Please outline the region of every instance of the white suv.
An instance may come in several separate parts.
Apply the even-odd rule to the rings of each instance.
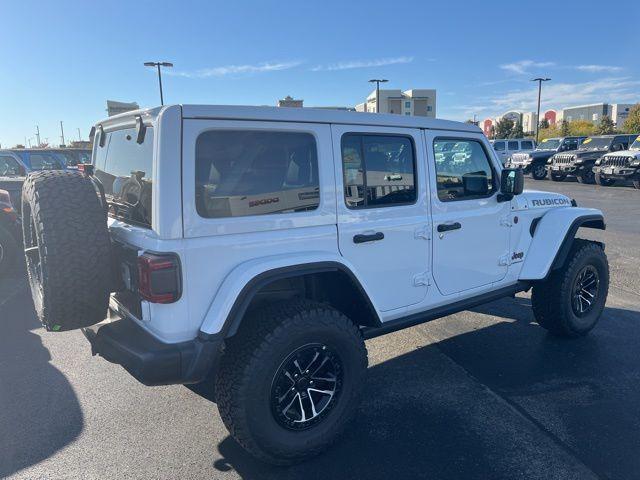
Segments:
[[[503,169],[482,131],[468,124],[426,118],[305,109],[175,105],[117,115],[96,124],[92,165],[80,165],[80,172],[47,171],[29,175],[23,190],[23,228],[27,264],[36,311],[48,331],[82,328],[94,352],[120,365],[146,385],[212,382],[221,417],[237,441],[260,460],[283,464],[298,461],[322,450],[334,440],[355,410],[368,365],[364,340],[531,289],[534,314],[539,324],[556,335],[579,336],[588,332],[597,323],[606,302],[609,274],[603,244],[574,239],[578,227],[605,228],[601,211],[579,207],[564,195],[534,191],[522,193],[523,175],[519,169]]]

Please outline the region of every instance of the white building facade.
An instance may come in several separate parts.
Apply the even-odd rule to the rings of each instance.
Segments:
[[[414,89],[403,91],[396,89],[381,89],[379,101],[379,113],[383,113],[420,116],[436,118],[436,89]],[[376,89],[372,92],[363,103],[356,105],[356,111],[365,112],[376,112]]]

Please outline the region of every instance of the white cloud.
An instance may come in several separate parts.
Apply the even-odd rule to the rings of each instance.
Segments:
[[[587,82],[572,83],[548,82],[543,85],[542,92],[542,109],[552,108],[560,109],[578,105],[602,102],[626,102],[630,103],[637,102],[640,98],[640,81],[629,77],[611,77]],[[492,116],[499,115],[509,110],[528,111],[535,111],[537,102],[537,84],[531,83],[531,87],[509,91],[502,95],[493,95],[486,97],[476,96],[477,103],[473,105],[461,105],[452,108],[458,112],[455,118],[466,119],[474,113],[480,116]]]
[[[351,69],[364,68],[377,67],[396,64],[404,64],[413,62],[413,57],[405,56],[399,56],[401,57],[383,58],[368,60],[356,60],[346,61],[325,65],[317,65],[310,70],[314,71],[334,71]]]
[[[300,61],[288,61],[286,62],[265,62],[258,64],[231,65],[207,68],[193,71],[175,71],[167,70],[167,74],[176,76],[180,76],[190,78],[197,78],[220,77],[234,75],[247,75],[275,71],[287,70],[298,66],[303,63]]]
[[[553,62],[538,62],[531,60],[523,60],[515,62],[501,65],[500,64],[500,68],[516,74],[527,74],[531,68],[541,68],[554,66],[556,64]]]
[[[600,65],[594,64],[589,64],[587,65],[580,65],[575,67],[577,70],[582,71],[595,73],[600,72],[619,72],[624,68],[617,66]]]

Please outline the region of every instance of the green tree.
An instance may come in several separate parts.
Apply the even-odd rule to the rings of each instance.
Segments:
[[[576,120],[568,123],[570,135],[579,136],[590,136],[594,134],[596,127],[592,122],[585,120]]]
[[[509,138],[522,138],[524,137],[524,133],[521,122],[517,122],[513,128],[510,133]]]
[[[566,136],[570,135],[570,131],[569,122],[563,119],[560,123],[560,133],[562,137],[566,137]]]
[[[514,122],[507,118],[501,118],[496,125],[496,129],[495,138],[499,138],[501,139],[505,138],[509,138],[511,133],[514,128]]]
[[[539,129],[545,129],[549,128],[550,125],[548,119],[544,118],[539,122]]]
[[[615,133],[615,126],[612,120],[608,115],[604,115],[596,128],[595,127],[594,133],[600,135],[607,135]]]
[[[640,134],[640,103],[635,105],[630,109],[629,114],[626,120],[623,125],[623,130],[628,133]]]

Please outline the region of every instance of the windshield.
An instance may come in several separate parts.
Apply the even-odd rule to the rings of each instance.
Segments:
[[[589,137],[580,145],[579,150],[589,150],[604,149],[608,147],[612,143],[613,137]]]
[[[110,207],[109,214],[116,218],[147,227],[151,226],[153,156],[154,131],[152,127],[147,127],[143,143],[139,145],[136,141],[137,134],[135,129],[124,129],[106,133],[104,146],[100,147],[99,143],[96,144],[94,157],[95,175],[103,184],[106,196]]]
[[[558,148],[560,144],[560,139],[551,138],[543,140],[543,141],[537,145],[537,150],[554,150]]]
[[[628,148],[631,150],[640,150],[640,136],[638,136],[631,146]]]

